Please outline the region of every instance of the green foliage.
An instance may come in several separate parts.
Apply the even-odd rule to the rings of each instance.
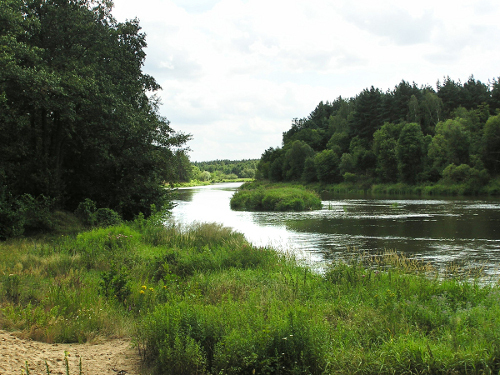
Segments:
[[[340,178],[339,169],[339,159],[336,153],[332,150],[323,150],[322,152],[318,153],[314,159],[314,162],[318,180],[323,183],[332,183],[339,182]]]
[[[267,187],[259,186],[251,191],[244,187],[235,193],[231,199],[230,204],[232,209],[239,210],[274,211],[295,211],[314,210],[321,209],[322,205],[320,199],[316,193],[297,187],[277,187],[269,186]]]
[[[83,202],[80,202],[76,210],[75,209],[75,214],[80,218],[85,225],[91,226],[95,224],[96,222],[95,211],[96,213],[97,209],[95,202],[90,199],[86,198]]]
[[[121,223],[122,219],[120,215],[115,211],[111,209],[107,208],[101,208],[97,209],[95,202],[87,198],[86,200],[80,203],[75,211],[75,215],[79,217],[85,225],[89,226],[93,226],[95,225],[103,227],[117,225]]]
[[[101,285],[100,285],[102,294],[109,298],[116,298],[119,303],[124,303],[131,293],[131,290],[128,272],[126,268],[122,267],[120,271],[119,271],[114,267],[108,271],[104,271],[101,277]]]
[[[446,167],[450,164],[460,165],[469,163],[470,157],[469,151],[470,147],[470,133],[466,126],[466,119],[456,119],[438,123],[435,128],[436,133],[431,142],[428,153],[429,161],[440,175]]]
[[[2,207],[0,215],[11,221],[12,234],[22,232],[23,223],[9,213],[16,205],[19,197],[43,197],[54,200],[58,208],[72,211],[86,198],[93,200],[98,206],[111,208],[127,219],[131,219],[140,212],[147,214],[151,204],[165,205],[169,197],[162,184],[180,178],[175,161],[182,161],[182,148],[189,136],[174,132],[167,121],[158,114],[158,99],[152,93],[160,88],[154,79],[140,71],[144,63],[146,42],[137,20],[119,23],[111,15],[112,3],[99,0],[90,2],[80,1],[43,2],[27,1],[2,1],[0,36],[1,57],[0,88],[0,184],[7,208]],[[43,211],[27,218],[26,227],[49,226],[40,201],[22,203],[29,206],[35,204]]]
[[[398,177],[396,150],[397,142],[398,141],[403,124],[385,123],[381,128],[374,133],[373,138],[373,152],[375,153],[377,160],[376,172],[382,182],[396,182]]]
[[[309,157],[305,159],[304,165],[304,169],[302,175],[302,180],[307,183],[309,183],[317,181],[317,172],[315,164],[314,159],[313,157]]]
[[[285,151],[283,158],[283,168],[282,166],[284,172],[283,176],[286,181],[295,180],[300,180],[304,169],[304,165],[306,158],[314,156],[314,150],[306,143],[297,139],[296,141],[293,141]]]
[[[120,224],[122,220],[119,214],[115,211],[111,209],[107,208],[99,208],[95,213],[95,218],[97,225],[104,227],[109,226]]]
[[[299,265],[293,258],[271,249],[251,247],[240,234],[216,224],[195,224],[190,227],[160,226],[153,220],[138,216],[132,228],[126,225],[95,229],[72,236],[37,238],[36,244],[31,240],[10,240],[0,243],[0,265],[3,275],[0,279],[0,328],[23,331],[29,338],[50,342],[84,342],[99,337],[122,335],[132,337],[151,373],[259,374],[420,373],[496,373],[500,370],[497,358],[500,329],[500,294],[498,283],[487,283],[450,269],[440,274],[426,264],[392,253],[358,257],[347,263],[332,263],[321,275]]]
[[[254,178],[256,173],[258,160],[252,159],[246,160],[218,160],[202,162],[193,162],[193,173],[192,178],[199,181],[204,181],[215,180],[217,181],[231,179]]]
[[[399,181],[409,184],[425,183],[428,190],[439,191],[431,186],[441,180],[443,171],[451,164],[459,165],[466,164],[484,176],[482,163],[489,173],[490,178],[495,178],[500,169],[496,167],[498,152],[494,109],[499,107],[497,98],[500,86],[496,78],[489,84],[485,84],[471,77],[464,85],[447,77],[434,88],[427,85],[419,87],[416,83],[401,82],[391,90],[385,92],[374,87],[364,90],[354,98],[346,99],[341,97],[330,103],[321,102],[307,118],[293,119],[291,128],[283,134],[282,148],[270,148],[263,153],[257,168],[256,179],[267,179],[273,182],[286,181],[301,181],[305,183],[315,183],[312,170],[316,170],[318,180],[323,183],[336,183],[348,172],[349,182],[364,190],[370,189],[370,183],[395,183]],[[460,189],[466,194],[491,192],[495,190],[480,189],[473,188]],[[326,157],[328,149],[334,152],[339,160],[333,161],[332,156]],[[299,145],[310,147],[314,152],[304,152]],[[317,160],[313,168],[311,158]]]
[[[413,123],[407,123],[402,129],[396,147],[396,155],[398,168],[401,180],[406,183],[414,184],[418,178],[423,169],[424,145],[424,137],[420,125]]]
[[[24,194],[16,199],[10,194],[4,190],[0,192],[0,239],[4,239],[22,235],[26,230],[31,231],[39,231],[50,230],[54,228],[51,211],[54,205],[54,199],[41,195],[35,198],[29,194]]]
[[[484,150],[484,163],[490,172],[495,175],[500,172],[500,115],[496,115],[489,118],[484,127],[484,135],[483,142],[485,147]]]

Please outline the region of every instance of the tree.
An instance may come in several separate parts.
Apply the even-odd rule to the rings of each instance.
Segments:
[[[332,136],[327,144],[327,148],[332,149],[339,156],[343,154],[344,153],[349,151],[350,140],[349,136],[347,132],[335,132]]]
[[[442,85],[438,80],[437,86],[438,90],[437,96],[442,100],[443,106],[443,113],[447,116],[455,109],[459,107],[463,102],[463,98],[462,85],[460,81],[456,82],[451,79],[450,77],[446,77]]]
[[[282,160],[281,158],[283,151],[280,147],[275,148],[271,147],[269,149],[265,150],[260,159],[257,165],[256,175],[256,179],[276,179],[275,171],[276,167],[272,168],[273,163],[278,159],[280,159],[282,164]],[[282,179],[281,172],[281,164],[280,169],[278,181]]]
[[[497,78],[494,78],[490,83],[491,89],[489,103],[489,107],[491,111],[491,115],[497,113],[494,111],[500,111],[500,77]]]
[[[399,174],[402,181],[406,183],[413,184],[416,182],[423,168],[424,146],[424,137],[420,125],[415,123],[406,123],[402,129],[396,146],[396,155]]]
[[[304,165],[306,158],[314,155],[313,149],[306,143],[302,141],[297,140],[297,141],[292,142],[290,146],[286,149],[283,160],[283,166],[282,170],[284,179],[288,181],[297,181],[301,179],[302,174],[304,170]]]
[[[384,113],[383,120],[387,122],[398,122],[407,120],[410,113],[410,108],[409,104],[413,96],[417,101],[421,94],[420,91],[415,83],[411,84],[403,80],[392,90],[392,91],[384,96]]]
[[[314,160],[315,160],[313,156],[311,156],[306,158],[304,165],[304,170],[301,178],[304,182],[309,183],[318,181],[317,176],[317,172]]]
[[[364,139],[370,139],[373,134],[382,124],[382,94],[379,89],[375,89],[372,85],[371,90],[365,89],[356,97],[355,104],[355,109],[352,120],[352,126],[351,128],[352,136],[358,136]]]
[[[118,211],[126,218],[131,218],[140,212],[149,213],[151,204],[156,204],[159,209],[168,199],[168,193],[161,184],[175,180],[173,148],[182,148],[190,136],[174,132],[167,120],[158,115],[158,99],[152,93],[160,89],[155,80],[141,71],[144,60],[146,43],[137,19],[118,24],[111,15],[111,3],[104,0],[2,0],[0,17],[7,20],[0,29],[1,49],[7,51],[2,58],[7,67],[0,75],[0,98],[2,109],[0,132],[7,135],[0,142],[3,172],[9,177],[4,182],[12,195],[17,196],[25,193],[54,197],[61,207],[73,209],[86,198],[92,199],[101,207],[109,207]]]
[[[175,151],[174,155],[175,167],[175,181],[184,182],[189,182],[193,176],[192,167],[188,156],[185,150],[182,149]]]
[[[461,165],[469,163],[470,133],[466,124],[467,120],[461,118],[457,118],[441,122],[436,125],[436,133],[429,147],[428,154],[433,167],[441,175],[443,171],[449,164]]]
[[[317,173],[318,180],[323,183],[334,183],[340,181],[339,166],[339,158],[335,152],[331,150],[324,150],[317,154],[314,159],[314,162]]]
[[[469,110],[474,109],[483,104],[487,104],[490,99],[490,90],[489,86],[485,84],[478,80],[476,81],[473,75],[471,75],[468,80],[463,86],[462,101],[461,105]]]
[[[433,134],[434,132],[435,125],[441,120],[442,114],[443,103],[441,98],[433,92],[429,91],[426,91],[422,100],[420,104],[422,115],[422,127],[425,134]]]
[[[397,159],[396,154],[396,149],[399,137],[403,124],[385,123],[381,128],[374,133],[373,150],[377,159],[376,173],[382,182],[396,182],[398,177]]]
[[[483,143],[484,145],[484,164],[491,174],[496,175],[500,174],[500,115],[495,116],[491,116],[486,123],[484,129]]]

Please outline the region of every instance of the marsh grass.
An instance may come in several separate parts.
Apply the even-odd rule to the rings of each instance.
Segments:
[[[322,208],[321,200],[317,194],[300,186],[287,185],[285,186],[262,183],[262,182],[245,183],[232,197],[230,201],[231,208],[237,210],[274,211],[297,211],[318,210]]]
[[[440,272],[423,262],[389,251],[376,255],[359,253],[352,249],[353,259],[332,264],[321,273],[312,272],[285,253],[249,245],[241,234],[216,224],[194,224],[188,227],[165,226],[139,218],[136,222],[69,235],[7,241],[0,244],[0,325],[3,329],[20,330],[26,337],[49,342],[89,342],[103,336],[130,336],[152,372],[167,374],[272,374],[473,373],[498,373],[500,367],[500,291],[497,283],[481,283],[480,272],[462,272],[456,265]]]

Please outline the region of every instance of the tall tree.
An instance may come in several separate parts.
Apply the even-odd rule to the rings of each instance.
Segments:
[[[401,123],[396,124],[390,123],[385,123],[381,128],[374,133],[373,150],[376,156],[377,161],[376,172],[377,175],[382,182],[396,182],[398,177],[397,159],[396,154],[396,149],[399,137],[403,124]]]
[[[355,105],[355,109],[352,120],[352,129],[351,127],[352,136],[357,136],[369,140],[377,129],[383,124],[382,117],[382,94],[380,90],[376,89],[372,86],[369,90],[365,88],[356,98]]]
[[[42,194],[56,198],[61,206],[72,208],[85,198],[91,198],[101,205],[119,210],[126,217],[131,217],[141,211],[148,213],[150,204],[161,205],[167,195],[161,184],[174,178],[173,170],[170,166],[173,159],[172,147],[182,147],[190,137],[174,132],[166,119],[158,115],[158,100],[149,94],[160,88],[154,79],[142,72],[146,43],[137,20],[119,23],[111,16],[111,3],[104,0],[1,0],[0,16],[8,19],[7,27],[0,28],[1,48],[7,51],[8,72],[0,75],[0,96],[4,106],[0,132],[8,134],[8,142],[0,141],[1,151],[8,151],[3,155],[2,169],[9,171],[8,188],[14,195],[29,193],[36,195]]]
[[[396,154],[401,181],[414,185],[423,169],[424,149],[424,137],[420,125],[415,123],[406,123],[402,129],[396,147]]]
[[[490,172],[491,173],[496,175],[500,173],[500,115],[495,116],[491,116],[486,123],[484,129],[484,163]]]
[[[461,105],[468,109],[475,109],[479,106],[483,104],[487,104],[490,99],[490,89],[489,85],[485,84],[480,81],[475,79],[473,75],[471,75],[468,80],[463,86],[463,96]]]
[[[282,169],[285,180],[300,180],[301,177],[304,170],[304,165],[306,158],[310,157],[314,155],[314,150],[306,143],[302,141],[297,140],[297,141],[292,142],[290,146],[286,149],[283,160],[283,165]]]

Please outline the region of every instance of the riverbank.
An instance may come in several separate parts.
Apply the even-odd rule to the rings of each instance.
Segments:
[[[317,183],[305,184],[307,188],[320,192],[328,192],[334,194],[359,194],[382,195],[395,195],[430,196],[500,196],[500,179],[498,178],[490,181],[488,185],[484,186],[472,186],[469,184],[444,184],[440,183],[421,185],[410,185],[401,183],[391,184],[374,184],[370,182],[352,183],[345,182],[343,183],[328,185]],[[281,183],[287,185],[290,183]]]
[[[206,181],[192,180],[189,182],[182,182],[173,184],[174,189],[175,188],[184,188],[189,187],[206,186],[221,183],[227,183],[240,182],[242,183],[254,181],[254,179],[250,178],[238,178],[236,179],[228,179],[214,180]]]
[[[10,240],[0,244],[1,295],[0,328],[20,333],[26,338],[51,343],[95,342],[100,337],[130,337],[149,372],[185,374],[298,373],[325,374],[348,373],[497,373],[500,369],[500,291],[497,283],[479,284],[473,275],[464,275],[450,269],[440,274],[429,266],[392,253],[369,257],[361,255],[348,263],[334,264],[320,275],[298,263],[292,256],[269,249],[250,246],[240,234],[216,224],[195,224],[189,227],[163,226],[154,221],[139,218],[127,224],[66,234]],[[89,360],[82,356],[83,367]]]

